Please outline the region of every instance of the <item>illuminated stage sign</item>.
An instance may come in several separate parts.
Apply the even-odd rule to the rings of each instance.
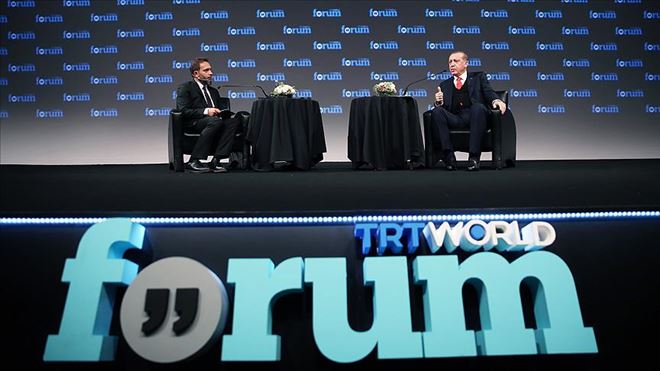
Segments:
[[[270,258],[228,258],[226,282],[234,287],[231,334],[222,335],[221,361],[280,361],[282,337],[273,333],[272,303],[288,294],[312,289],[312,333],[318,350],[328,359],[340,363],[358,362],[376,349],[378,359],[401,359],[513,355],[598,353],[594,330],[584,325],[573,274],[562,258],[546,249],[556,241],[556,231],[550,223],[534,220],[521,227],[518,222],[471,220],[451,225],[447,222],[412,222],[354,223],[353,236],[362,255],[363,286],[372,288],[373,320],[368,331],[356,331],[349,325],[347,279],[350,268],[346,257],[300,256],[288,257],[275,265]],[[202,262],[186,257],[168,257],[154,261],[138,273],[138,265],[123,257],[129,249],[144,249],[146,227],[128,219],[116,218],[95,224],[86,231],[80,241],[75,258],[66,260],[61,280],[69,284],[59,332],[48,337],[43,357],[45,361],[109,361],[115,359],[118,338],[109,334],[114,306],[120,306],[121,333],[131,349],[142,358],[159,363],[178,362],[208,351],[223,333],[230,308],[228,290],[216,274]],[[466,283],[477,288],[482,330],[466,329],[462,288]],[[526,328],[520,294],[521,284],[532,292],[536,328]],[[410,282],[423,288],[422,308],[415,308],[410,298]],[[413,331],[411,310],[423,311],[424,331]],[[128,285],[122,303],[115,303],[116,289]],[[421,241],[426,242],[430,254],[422,255]],[[459,252],[469,255],[459,263]],[[402,256],[404,243],[410,256]],[[508,261],[506,254],[514,254],[514,260]],[[376,246],[375,257],[371,248],[374,241]]]

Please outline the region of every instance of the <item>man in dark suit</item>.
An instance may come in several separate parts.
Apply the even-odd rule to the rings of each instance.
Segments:
[[[450,128],[469,128],[470,132],[469,147],[469,156],[467,170],[472,171],[479,170],[482,138],[486,131],[487,117],[490,110],[488,107],[498,108],[503,115],[506,110],[506,104],[498,98],[483,72],[467,72],[468,60],[467,53],[460,51],[456,51],[449,54],[448,65],[452,77],[440,83],[438,90],[435,95],[435,107],[432,113],[433,126],[439,135],[442,149],[442,159],[446,170],[456,170],[456,161],[449,133]]]
[[[197,58],[191,62],[190,70],[193,80],[180,85],[177,90],[176,109],[181,111],[186,132],[199,133],[200,136],[194,147],[189,160],[186,164],[186,170],[195,173],[209,172],[219,173],[228,171],[220,163],[221,159],[229,157],[238,125],[238,120],[234,118],[222,118],[223,112],[218,106],[220,95],[217,89],[210,86],[213,74],[212,67],[208,59],[204,58]],[[204,163],[200,160],[206,159],[213,148],[213,159],[208,163]]]

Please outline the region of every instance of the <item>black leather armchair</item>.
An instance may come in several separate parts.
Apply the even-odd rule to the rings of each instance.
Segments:
[[[184,172],[184,165],[183,154],[191,154],[194,146],[199,137],[199,134],[185,132],[181,112],[177,110],[171,110],[169,117],[168,148],[169,158],[169,168],[177,172]],[[249,169],[250,146],[245,138],[249,120],[249,113],[245,111],[241,111],[234,114],[239,120],[239,124],[229,161],[230,168]],[[229,98],[222,97],[218,103],[218,107],[222,109],[230,109],[230,105]],[[213,146],[209,155],[213,155]]]
[[[497,169],[501,169],[504,167],[514,167],[516,160],[516,128],[514,118],[508,106],[508,91],[495,91],[499,97],[507,106],[507,110],[503,116],[498,109],[492,109],[488,117],[487,130],[482,141],[482,152],[492,152],[492,160],[493,166]],[[425,145],[425,160],[428,167],[431,168],[440,160],[441,156],[440,140],[434,130],[432,130],[432,111],[430,110],[423,113]],[[455,151],[468,152],[469,148],[469,129],[454,129],[450,131],[451,140]]]

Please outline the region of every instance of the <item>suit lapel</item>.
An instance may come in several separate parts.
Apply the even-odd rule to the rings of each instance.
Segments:
[[[470,97],[472,98],[476,96],[475,92],[476,86],[475,82],[474,81],[474,75],[468,73],[466,83],[468,87],[468,92]]]
[[[219,91],[215,88],[209,88],[209,91],[211,95],[215,103],[216,101],[216,106],[219,105],[220,96]]]
[[[200,90],[199,86],[195,81],[191,81],[190,83],[190,87],[192,91],[197,97],[200,103],[203,107],[206,107],[206,101],[201,90]]]

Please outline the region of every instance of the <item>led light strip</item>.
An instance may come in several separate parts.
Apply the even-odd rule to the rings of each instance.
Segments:
[[[375,215],[334,216],[326,216],[262,217],[258,216],[246,217],[135,217],[129,219],[134,222],[147,225],[310,225],[327,224],[331,225],[376,222],[415,222],[438,221],[466,221],[476,219],[487,221],[492,220],[589,220],[641,218],[655,218],[660,217],[660,211],[612,211],[590,212],[538,213],[509,213],[487,214],[447,214]],[[60,217],[24,218],[2,217],[0,221],[0,225],[88,225],[98,223],[108,219],[104,217]]]

